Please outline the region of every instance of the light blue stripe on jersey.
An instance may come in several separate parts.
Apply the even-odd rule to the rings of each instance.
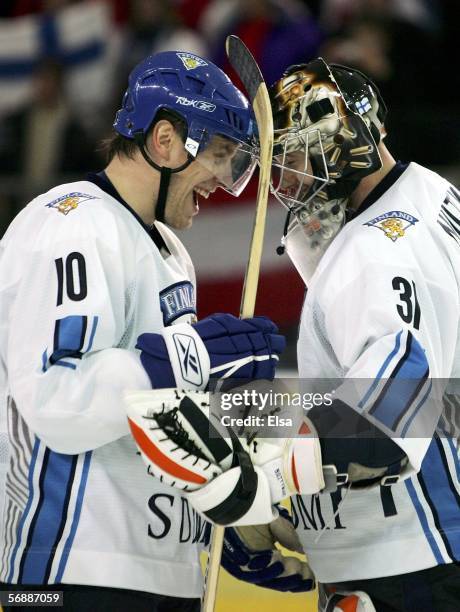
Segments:
[[[445,452],[439,439],[435,436],[429,447],[422,464],[420,473],[425,484],[427,500],[435,511],[437,515],[434,520],[439,522],[439,530],[448,549],[449,547],[455,560],[460,560],[460,496],[456,490],[453,479],[457,479],[457,474],[451,474],[446,457],[442,455]]]
[[[83,342],[82,341],[82,336],[84,325],[88,318],[81,316],[67,316],[59,321],[59,336],[57,349],[62,347],[68,350],[72,350],[77,351],[81,350]]]
[[[64,571],[77,529],[80,518],[82,505],[86,486],[88,477],[90,464],[92,455],[92,451],[88,451],[85,455],[81,479],[77,496],[77,500],[72,521],[71,529],[68,537],[65,543],[63,553],[59,565],[57,574],[55,579],[55,583],[61,582]]]
[[[386,369],[393,358],[398,352],[400,347],[400,342],[403,329],[396,335],[395,345],[393,349],[387,357],[378,372],[373,383],[362,400],[361,400],[358,405],[361,409],[364,406],[375,389],[379,381],[382,377]]]
[[[448,444],[450,448],[452,455],[456,471],[457,479],[457,480],[460,484],[460,462],[458,454],[459,453],[458,449],[454,445],[452,437],[447,437]]]
[[[90,351],[92,347],[96,330],[98,324],[99,318],[98,316],[94,316],[93,323],[89,342],[85,352],[90,352]]]
[[[425,512],[418,498],[414,485],[410,479],[406,479],[404,482],[411,498],[424,532],[434,556],[438,564],[444,563],[444,561],[440,550],[430,529]]]
[[[432,381],[430,381],[428,388],[425,394],[417,405],[409,419],[407,421],[401,432],[401,437],[405,437],[406,434],[409,428],[415,417],[418,413],[420,408],[425,402],[431,392],[432,388]]]
[[[69,362],[63,361],[62,359],[57,362],[53,365],[64,367],[65,367],[76,370],[76,365]]]
[[[66,455],[54,452],[47,449],[44,455],[48,454],[48,461],[42,468],[46,472],[41,475],[42,485],[40,504],[37,508],[28,542],[28,548],[25,552],[21,580],[25,584],[43,584],[46,579],[46,574],[50,558],[54,553],[53,549],[68,505],[68,486],[73,474],[72,470],[74,459],[74,455]]]
[[[33,482],[34,473],[38,451],[41,443],[39,439],[36,437],[30,464],[28,477],[29,495],[28,501],[18,527],[17,540],[10,561],[10,570],[6,582],[10,583],[13,577],[15,561],[17,553],[22,537],[23,528],[32,504],[34,495]]]
[[[56,321],[55,335],[53,352],[49,359],[51,364],[72,369],[76,369],[76,365],[68,361],[64,361],[64,358],[81,358],[83,354],[91,350],[99,320],[98,316],[93,317],[93,321],[88,343],[87,348],[83,350],[86,339],[88,337],[87,328],[87,316],[71,315],[60,320]],[[48,363],[47,350],[45,350],[42,356],[42,371],[46,372]]]
[[[415,400],[418,394],[417,389],[428,376],[429,366],[425,353],[418,341],[409,332],[407,341],[410,345],[410,349],[403,355],[393,371],[394,375],[390,377],[381,394],[369,411],[372,416],[394,431],[401,419]]]

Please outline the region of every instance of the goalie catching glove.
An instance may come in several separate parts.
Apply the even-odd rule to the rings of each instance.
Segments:
[[[150,473],[165,483],[189,492],[187,496],[194,508],[212,522],[223,525],[247,525],[270,522],[278,516],[273,504],[288,496],[299,493],[311,494],[319,492],[324,486],[319,441],[305,418],[297,438],[264,440],[260,438],[248,444],[239,438],[229,429],[222,432],[218,417],[211,414],[209,393],[200,391],[183,392],[175,389],[130,392],[126,396],[128,419],[132,434]]]
[[[184,323],[166,327],[159,333],[145,333],[139,336],[136,347],[141,350],[141,361],[150,379],[153,388],[178,387],[182,389],[206,389],[210,378],[225,378],[253,380],[258,379],[273,380],[278,359],[285,347],[285,338],[278,334],[278,328],[270,319],[263,317],[240,319],[230,314],[214,314],[193,325]]]
[[[226,529],[221,564],[231,575],[240,580],[266,588],[282,591],[300,592],[309,591],[315,588],[314,577],[307,563],[295,557],[283,555],[276,547],[276,542],[290,551],[304,553],[289,514],[284,508],[279,508],[280,516],[269,524],[240,527],[231,527]]]

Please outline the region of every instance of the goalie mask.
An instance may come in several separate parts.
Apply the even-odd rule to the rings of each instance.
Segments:
[[[272,193],[289,211],[282,242],[289,255],[304,281],[308,283],[321,257],[344,224],[350,196],[362,179],[380,169],[382,164],[378,148],[386,112],[386,107],[375,85],[357,70],[334,64],[329,65],[319,57],[308,64],[293,66],[270,89],[275,131],[271,189]]]

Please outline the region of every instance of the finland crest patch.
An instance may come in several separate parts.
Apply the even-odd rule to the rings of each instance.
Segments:
[[[46,204],[46,207],[55,208],[59,212],[66,215],[73,210],[75,210],[82,202],[97,198],[91,195],[79,192],[73,192],[62,196],[56,199],[51,202]]]
[[[187,70],[192,70],[200,66],[205,66],[209,64],[201,58],[190,53],[184,52],[178,52],[176,54],[182,62]]]
[[[196,315],[195,296],[194,287],[190,281],[181,281],[163,289],[159,294],[161,309],[163,316],[163,322],[165,326],[169,325],[180,317],[187,314]]]
[[[375,227],[384,232],[385,236],[389,238],[394,242],[399,238],[405,237],[406,230],[418,222],[418,219],[407,213],[400,211],[389,211],[363,224],[364,225],[370,227]]]

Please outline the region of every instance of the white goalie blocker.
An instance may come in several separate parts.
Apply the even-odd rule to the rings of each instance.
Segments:
[[[125,396],[125,401],[130,429],[141,455],[151,474],[171,486],[187,491],[192,491],[202,487],[219,475],[230,468],[233,458],[233,448],[229,439],[227,440],[215,429],[210,421],[209,393],[198,391],[183,391],[176,389],[158,389],[160,390],[128,392]]]
[[[261,470],[253,466],[247,453],[236,438],[226,440],[210,422],[209,393],[201,391],[182,391],[175,389],[158,390],[134,392],[125,395],[129,425],[135,441],[151,475],[156,477],[166,484],[183,490],[192,506],[208,520],[221,525],[237,525],[271,522],[278,514],[271,508],[269,487]]]
[[[324,486],[320,446],[316,433],[305,418],[297,438],[264,439],[258,438],[248,443],[220,425],[219,420],[210,412],[210,396],[208,392],[163,389],[131,392],[125,395],[128,419],[132,434],[150,474],[171,486],[182,489],[195,509],[212,522],[223,525],[245,525],[267,523],[278,517],[273,504],[296,493],[317,494]]]

